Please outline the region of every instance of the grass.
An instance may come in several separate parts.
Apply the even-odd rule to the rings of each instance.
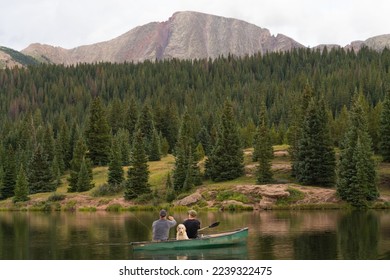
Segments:
[[[95,187],[85,192],[79,193],[68,193],[68,180],[69,174],[66,174],[62,177],[61,184],[54,193],[41,193],[30,195],[30,202],[12,204],[12,198],[0,201],[0,210],[24,210],[29,209],[39,211],[51,211],[55,210],[74,211],[77,207],[76,198],[81,195],[85,196],[97,206],[109,205],[112,200],[123,197],[123,190],[103,195],[94,196],[102,185],[107,184],[108,172],[108,167],[95,167],[93,170],[93,180]],[[207,201],[214,200],[221,202],[230,200],[245,204],[256,203],[262,198],[253,198],[231,190],[234,187],[238,185],[256,185],[256,179],[254,174],[256,163],[252,161],[253,148],[244,150],[244,161],[247,166],[245,175],[230,181],[220,182],[214,182],[210,180],[204,180],[202,186],[207,188],[201,193],[204,199],[198,202],[195,207],[207,208]],[[134,201],[135,205],[124,207],[119,205],[112,204],[108,210],[113,211],[134,211],[144,209],[156,209],[164,205],[165,209],[172,206],[168,203],[165,204],[165,185],[168,172],[172,175],[175,161],[174,155],[167,155],[159,161],[148,163],[150,172],[149,181],[152,188],[152,194],[141,198],[137,201]],[[274,146],[275,156],[272,162],[274,167],[274,177],[275,183],[295,183],[291,176],[290,159],[287,145]],[[276,206],[280,208],[286,207],[292,209],[326,209],[342,207],[328,204],[320,205],[295,205],[294,202],[301,199],[303,194],[298,190],[293,188],[289,188],[290,196],[279,201]],[[378,181],[379,189],[381,194],[390,196],[390,163],[382,163],[378,158]],[[96,211],[96,207],[87,205],[83,205],[78,209],[81,211]],[[389,203],[382,203],[375,206],[378,207],[390,207]],[[186,194],[182,194],[181,197],[191,194],[196,190],[192,189]],[[227,206],[233,209],[238,209],[240,205]],[[126,178],[127,172],[127,166],[124,170]]]

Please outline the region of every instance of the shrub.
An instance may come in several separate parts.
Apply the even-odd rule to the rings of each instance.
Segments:
[[[284,197],[277,200],[276,205],[287,205],[293,203],[302,199],[305,197],[304,193],[294,188],[290,187],[288,187],[287,190],[290,194],[288,197]]]
[[[99,186],[92,191],[91,195],[95,197],[106,196],[118,194],[124,190],[124,183],[118,184],[107,184],[107,183]]]
[[[67,202],[64,208],[64,211],[75,211],[76,209],[76,201],[72,200],[68,202]]]
[[[47,201],[50,202],[62,201],[63,200],[67,197],[65,196],[67,195],[54,193],[48,197]]]
[[[229,200],[233,200],[245,203],[248,203],[249,199],[243,194],[238,192],[235,192],[230,190],[226,190],[217,194],[216,200],[219,201]]]
[[[122,210],[122,205],[121,205],[117,203],[109,205],[106,209],[106,211],[114,212],[118,212]]]

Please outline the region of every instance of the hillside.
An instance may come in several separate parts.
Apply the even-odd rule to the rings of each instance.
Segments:
[[[240,20],[194,12],[176,12],[167,22],[153,22],[137,27],[122,35],[109,41],[67,49],[39,44],[32,44],[22,51],[25,54],[30,55],[41,61],[67,65],[84,62],[89,63],[105,61],[118,63],[128,61],[141,62],[145,60],[157,60],[173,58],[185,59],[206,58],[215,58],[222,55],[232,54],[238,56],[251,55],[257,53],[284,51],[305,46],[284,35],[280,34],[273,36],[268,30]]]
[[[4,69],[6,67],[11,68],[17,66],[21,66],[34,65],[38,64],[38,61],[31,57],[15,50],[6,47],[0,46],[0,69]]]
[[[251,159],[253,149],[245,149],[246,172],[244,176],[231,181],[221,182],[204,181],[203,185],[193,189],[189,193],[181,194],[170,206],[183,207],[194,207],[225,210],[256,210],[288,208],[297,209],[306,209],[343,208],[348,206],[337,197],[335,188],[326,188],[310,186],[303,186],[295,183],[290,176],[290,160],[287,150],[287,146],[274,146],[274,153],[275,157],[272,164],[274,174],[275,184],[255,185],[254,170],[254,164]],[[116,211],[123,209],[147,209],[162,205],[169,207],[165,200],[165,180],[168,173],[172,171],[175,159],[172,155],[168,155],[159,162],[149,162],[150,175],[149,180],[155,194],[153,198],[147,202],[131,201],[124,200],[122,191],[106,195],[96,195],[96,190],[107,181],[107,167],[98,167],[94,169],[94,177],[95,189],[80,193],[67,193],[68,184],[66,180],[67,176],[62,177],[62,184],[55,193],[45,193],[29,195],[32,200],[14,205],[11,199],[0,201],[0,209],[49,210],[68,210],[93,211],[97,210]],[[390,166],[382,163],[379,169],[381,196],[376,203],[377,207],[388,207],[390,203],[390,190],[387,182],[390,172]]]

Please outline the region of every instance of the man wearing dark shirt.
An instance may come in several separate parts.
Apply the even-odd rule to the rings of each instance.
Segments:
[[[192,239],[197,238],[198,234],[198,229],[200,229],[200,224],[199,220],[196,219],[197,214],[195,210],[190,210],[188,213],[188,219],[183,222],[184,226],[185,224],[187,234],[190,239]]]

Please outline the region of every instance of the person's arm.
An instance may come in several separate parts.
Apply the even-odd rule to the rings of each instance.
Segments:
[[[171,227],[175,226],[177,222],[175,220],[173,216],[168,216],[168,221],[170,225],[170,227]]]

